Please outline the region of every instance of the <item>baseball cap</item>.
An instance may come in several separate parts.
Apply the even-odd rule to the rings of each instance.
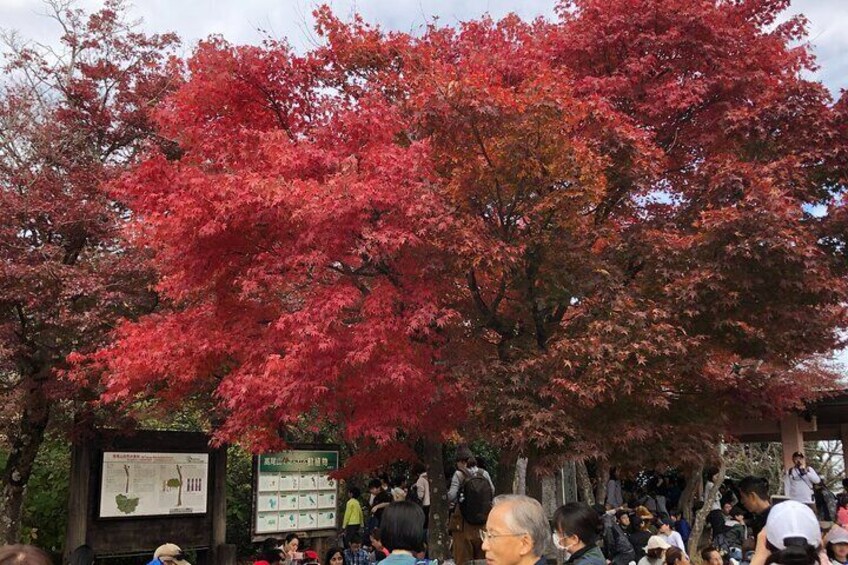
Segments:
[[[179,565],[192,565],[184,558],[186,557],[179,546],[171,543],[167,543],[160,546],[155,550],[154,559],[158,559],[164,563]]]
[[[648,551],[654,549],[668,549],[672,546],[661,537],[659,536],[651,536],[647,544],[643,550]]]
[[[826,543],[831,543],[835,544],[840,543],[848,543],[848,530],[845,529],[835,524],[830,530],[827,535],[825,539]]]
[[[792,538],[803,538],[810,545],[817,547],[821,544],[821,532],[818,520],[812,510],[806,505],[796,501],[788,500],[775,505],[770,510],[766,524],[767,540],[780,551],[786,548],[785,540]]]

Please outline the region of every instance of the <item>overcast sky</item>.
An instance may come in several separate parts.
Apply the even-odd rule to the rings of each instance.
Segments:
[[[134,0],[132,14],[143,19],[144,30],[158,32],[175,31],[183,38],[188,50],[193,43],[212,34],[220,34],[233,43],[255,43],[263,39],[263,30],[277,38],[286,38],[298,50],[307,49],[313,40],[311,11],[319,2],[308,0]],[[327,0],[339,16],[346,17],[356,10],[369,22],[378,24],[386,29],[417,33],[425,23],[437,17],[441,23],[451,25],[488,13],[497,19],[512,11],[527,19],[538,17],[553,17],[554,0]],[[848,86],[848,0],[795,0],[787,14],[803,12],[810,20],[809,35],[821,67],[816,77],[823,81],[834,95]],[[0,0],[0,28],[19,30],[23,36],[46,42],[54,42],[58,33],[54,24],[42,15],[46,11],[41,0]],[[89,11],[101,6],[100,0],[80,0],[78,4]]]

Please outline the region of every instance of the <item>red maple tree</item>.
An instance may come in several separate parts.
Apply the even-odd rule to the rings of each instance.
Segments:
[[[733,3],[646,0],[582,1],[561,4],[559,23],[479,20],[454,29],[432,27],[420,38],[381,32],[358,19],[345,25],[324,8],[316,15],[327,46],[299,57],[281,43],[239,48],[218,40],[201,44],[189,63],[192,77],[157,115],[162,135],[179,143],[179,160],[154,153],[122,180],[118,189],[139,215],[137,239],[154,253],[168,310],[121,328],[115,344],[89,360],[105,387],[104,400],[130,402],[152,395],[172,403],[193,395],[215,400],[219,439],[238,439],[258,450],[278,445],[293,426],[339,425],[346,439],[384,448],[384,459],[399,454],[388,446],[472,424],[511,449],[555,460],[570,455],[620,456],[676,430],[714,441],[726,427],[729,409],[742,405],[752,414],[780,414],[832,382],[832,375],[799,369],[799,363],[839,346],[846,291],[840,257],[820,236],[823,222],[806,207],[836,199],[835,162],[827,143],[837,137],[838,117],[823,86],[801,76],[812,63],[807,48],[790,46],[803,33],[799,20],[771,28],[786,2],[762,0]]]
[[[92,397],[57,380],[56,372],[66,367],[65,356],[74,351],[89,351],[103,345],[119,320],[150,310],[156,301],[149,288],[153,279],[144,255],[128,245],[121,230],[131,213],[105,191],[102,184],[133,159],[150,132],[149,108],[174,85],[165,54],[176,42],[174,35],[148,36],[137,33],[125,22],[122,3],[109,0],[101,11],[88,15],[57,2],[50,5],[63,32],[59,48],[54,49],[10,37],[0,102],[0,304],[0,394],[4,401],[2,428],[9,455],[0,479],[0,543],[18,543],[22,496],[51,417],[73,411],[75,399]]]

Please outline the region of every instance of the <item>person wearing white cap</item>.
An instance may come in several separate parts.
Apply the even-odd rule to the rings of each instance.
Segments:
[[[825,539],[827,553],[832,565],[846,565],[848,562],[848,531],[838,525],[834,525],[828,533]]]
[[[186,559],[186,557],[180,547],[172,543],[167,543],[160,546],[155,550],[153,560],[147,564],[150,565],[191,565]]]
[[[640,559],[638,565],[660,565],[664,564],[666,551],[671,548],[671,545],[659,536],[655,535],[650,537],[647,544],[644,549],[646,553],[646,555]]]
[[[819,522],[812,510],[807,505],[789,500],[772,506],[765,527],[758,537],[756,551],[750,565],[769,565],[773,563],[780,565],[831,565],[822,551],[822,538]]]

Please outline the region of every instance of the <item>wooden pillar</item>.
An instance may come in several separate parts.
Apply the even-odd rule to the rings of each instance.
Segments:
[[[227,506],[226,502],[227,490],[226,476],[227,472],[227,446],[225,445],[212,452],[212,494],[212,506],[210,552],[210,562],[214,565],[225,565],[234,564],[234,554],[225,547],[226,541],[226,520]]]
[[[72,444],[71,468],[69,482],[68,520],[66,532],[65,549],[65,559],[78,547],[86,543],[87,539],[88,504],[90,492],[89,485],[91,462],[91,450],[87,442],[84,441]]]
[[[781,440],[783,451],[783,456],[784,470],[789,468],[793,465],[792,456],[793,453],[799,451],[803,452],[803,434],[800,423],[800,417],[795,414],[791,414],[784,417],[780,423]]]
[[[840,424],[840,437],[842,446],[844,466],[843,468],[848,476],[848,424]]]

